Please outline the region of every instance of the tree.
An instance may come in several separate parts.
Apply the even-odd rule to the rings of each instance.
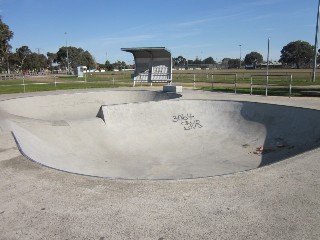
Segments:
[[[313,55],[313,47],[307,42],[299,40],[300,41],[291,42],[284,46],[282,50],[281,49],[281,54],[279,62],[290,65],[295,65],[298,69],[303,66],[309,65],[311,63]]]
[[[57,63],[57,55],[58,54],[54,53],[47,52],[47,60],[50,67],[53,68],[53,63]]]
[[[105,62],[105,67],[107,71],[113,71],[114,69],[113,63],[112,65],[108,60]]]
[[[20,65],[21,65],[19,57],[17,53],[10,53],[8,58],[8,62],[10,63],[8,63],[10,67],[10,70],[14,70],[16,71],[20,69]]]
[[[23,69],[28,70],[36,71],[40,71],[47,68],[48,66],[48,62],[46,56],[42,54],[34,53],[28,54],[23,65]]]
[[[187,60],[187,64],[190,65],[194,64],[194,60]]]
[[[102,64],[98,63],[96,64],[97,70],[102,71],[100,70],[105,69],[105,64]]]
[[[13,37],[13,32],[10,30],[8,25],[3,22],[1,16],[0,19],[0,63],[2,67],[6,67],[8,70],[9,73],[9,56],[11,48],[11,46],[9,43],[9,42]]]
[[[245,57],[244,61],[246,65],[253,65],[253,66],[255,69],[257,65],[261,63],[262,63],[263,59],[263,57],[260,53],[256,52],[252,52],[248,54]]]
[[[96,66],[95,62],[92,56],[88,51],[84,51],[82,48],[78,48],[70,46],[68,48],[66,47],[61,47],[56,54],[57,54],[57,63],[67,68],[69,60],[69,65],[71,68],[75,68],[78,66],[87,66],[88,69],[94,69]],[[67,55],[68,56],[68,62],[67,60]]]
[[[113,68],[118,70],[121,71],[126,68],[126,63],[124,61],[120,61],[118,60],[117,62],[113,63]]]
[[[83,53],[82,51],[80,58],[79,65],[87,66],[89,69],[93,69],[96,68],[96,62],[93,57],[88,51],[84,51]]]
[[[185,58],[182,56],[178,56],[177,58],[173,58],[173,65],[176,66],[185,66],[187,62],[186,58]]]
[[[221,64],[222,68],[228,68],[229,66],[229,64],[230,58],[224,58],[223,60],[222,58]]]
[[[25,59],[26,61],[27,56],[31,54],[31,51],[28,46],[21,46],[21,47],[16,49],[17,58],[16,58],[19,64],[19,68],[22,70],[27,68],[24,65]]]
[[[240,59],[236,58],[238,59],[229,59],[228,62],[228,68],[230,69],[234,69],[239,68],[240,64]]]
[[[216,64],[216,63],[212,57],[209,57],[203,60],[204,65],[205,64]]]
[[[19,48],[17,48],[15,53],[11,53],[9,56],[10,67],[15,70],[23,70],[40,71],[46,69],[47,69],[50,64],[46,56],[45,55],[31,52],[31,51],[28,46],[23,46]]]
[[[193,64],[197,64],[198,65],[202,64],[202,60],[197,57],[196,58],[193,62]]]

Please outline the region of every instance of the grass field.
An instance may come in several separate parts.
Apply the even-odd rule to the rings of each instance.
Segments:
[[[14,80],[0,80],[0,94],[17,93],[25,92],[46,91],[70,89],[99,88],[128,87],[132,86],[133,82],[131,78],[132,71],[121,71],[119,72],[93,73],[88,73],[85,77],[81,78],[70,76],[54,76],[56,75],[22,77]],[[199,70],[173,71],[173,84],[191,88],[212,91],[235,92],[235,81],[238,93],[250,93],[251,80],[253,85],[253,94],[260,95],[264,95],[266,86],[266,70],[242,70]],[[311,80],[312,74],[312,69],[281,69],[277,70],[269,70],[268,85],[268,95],[279,95],[284,96],[289,95],[289,86],[292,78],[292,95],[297,96],[302,96],[301,91],[320,91],[320,72],[318,75],[314,84]],[[149,86],[150,84],[141,83],[137,82],[135,86]],[[164,84],[152,84],[155,86]]]

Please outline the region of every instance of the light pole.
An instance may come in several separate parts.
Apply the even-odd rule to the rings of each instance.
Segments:
[[[317,21],[316,30],[316,34],[314,42],[314,46],[313,63],[313,67],[312,82],[315,82],[316,80],[316,74],[317,62],[317,58],[318,42],[318,38],[319,24],[319,20],[320,4],[320,0],[319,0],[318,5]]]
[[[67,32],[65,32],[66,38],[66,44],[67,58],[67,74],[69,74],[69,62],[68,49],[67,34]]]
[[[268,44],[267,59],[267,67],[266,82],[266,97],[267,95],[268,88],[269,76],[269,58],[270,44],[270,36],[268,39]]]
[[[241,49],[242,45],[239,45],[240,49],[240,56],[239,61],[240,59],[239,64],[239,69],[241,69]],[[319,1],[320,1],[320,0],[319,0]]]
[[[316,26],[315,40],[314,51],[313,72],[312,81],[315,82],[316,74],[317,60],[317,56],[318,40],[318,36],[319,20],[320,4],[320,0],[319,0],[318,5],[317,19]]]
[[[270,36],[268,39],[268,45],[267,60],[267,77],[269,73],[269,59],[270,45]]]

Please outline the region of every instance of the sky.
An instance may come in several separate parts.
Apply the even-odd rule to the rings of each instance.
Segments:
[[[56,53],[60,47],[67,46],[79,47],[90,52],[98,63],[121,61],[133,64],[133,56],[129,53],[121,51],[121,48],[138,47],[165,47],[171,51],[173,57],[182,56],[189,59],[213,57],[216,61],[220,61],[224,58],[244,58],[246,54],[255,51],[261,53],[266,61],[268,49],[268,38],[270,38],[270,60],[277,61],[280,57],[282,48],[290,42],[299,40],[306,41],[314,46],[318,5],[317,0],[207,0],[164,0],[160,1],[148,0],[93,0],[89,1],[79,0],[75,1],[61,0],[0,0],[0,14],[4,23],[14,32],[14,36],[10,43],[12,47],[12,51],[24,45],[29,47],[31,51],[45,54],[49,52]]]

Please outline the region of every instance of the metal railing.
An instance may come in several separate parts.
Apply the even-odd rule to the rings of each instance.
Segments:
[[[206,76],[209,76],[211,75],[211,77],[212,80],[210,81],[206,81],[207,83],[211,83],[211,87],[212,91],[213,89],[214,84],[233,84],[234,86],[234,92],[236,95],[237,91],[237,74],[235,74],[229,73],[231,74],[225,73],[219,73],[221,74],[215,73],[211,73]],[[214,76],[223,76],[225,77],[225,81],[221,81],[221,80],[214,81]],[[231,82],[227,82],[226,80],[226,76],[231,76],[235,77],[233,79],[233,83]]]
[[[20,74],[8,74],[4,75],[0,75],[0,81],[5,80],[12,80],[22,78],[22,75]]]
[[[271,87],[282,86],[288,86],[289,96],[290,98],[292,94],[292,83],[293,79],[292,74],[288,75],[289,74],[256,74],[250,76],[250,95],[254,94],[253,93],[253,86],[259,86],[264,85],[265,87],[265,96],[268,96],[268,88],[270,88],[269,77],[286,77],[286,78],[290,77],[290,80],[288,81],[288,85],[278,84],[273,83],[271,86]],[[255,77],[265,78],[265,82],[261,84],[254,84],[253,80],[254,78]]]
[[[283,73],[285,74],[248,74],[244,77],[241,73],[221,73],[197,72],[195,73],[173,73],[173,85],[179,85],[195,89],[218,90],[226,91],[237,93],[247,93],[253,95],[254,93],[263,94],[267,96],[271,94],[276,95],[280,92],[286,95],[292,96],[292,89],[298,89],[306,85],[301,85],[300,80],[295,80],[295,87],[293,87],[293,74]],[[53,75],[49,75],[41,77],[25,75],[13,75],[0,82],[0,93],[15,92],[58,90],[74,88],[96,88],[119,87],[131,87],[133,81],[130,76],[132,73],[124,72],[122,73],[111,73],[96,75],[90,73],[85,74],[83,78],[79,78]],[[155,85],[161,86],[166,83],[155,83]],[[149,84],[145,84],[144,85],[149,86]]]

